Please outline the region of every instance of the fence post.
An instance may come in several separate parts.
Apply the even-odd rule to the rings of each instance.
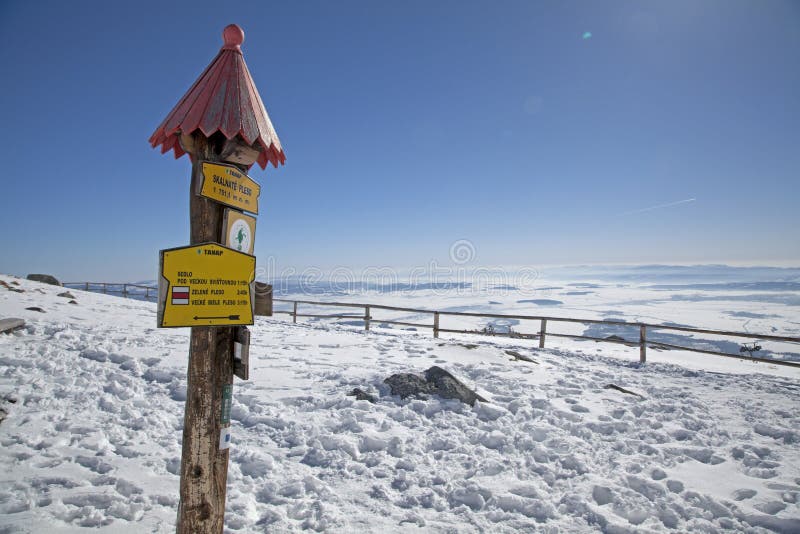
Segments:
[[[149,287],[146,287],[145,300],[145,301],[149,301]]]
[[[364,306],[365,312],[364,319],[365,327],[365,331],[369,331],[370,329],[370,307],[371,306],[368,305]]]
[[[439,336],[439,324],[440,316],[439,312],[434,312],[434,319],[433,332],[434,338],[438,338]]]
[[[107,294],[107,284],[105,283],[103,283],[103,294]]]
[[[547,320],[545,319],[541,319],[541,325],[539,335],[539,348],[544,348],[545,344],[546,330]]]
[[[127,288],[127,284],[123,284],[123,290],[122,292],[123,298],[127,298],[128,296]]]
[[[297,301],[294,301],[293,310],[293,323],[296,323],[297,321],[297,309],[298,305]]]
[[[86,282],[85,285],[85,291],[89,292],[89,282]]]
[[[640,325],[640,363],[646,363],[646,325]]]

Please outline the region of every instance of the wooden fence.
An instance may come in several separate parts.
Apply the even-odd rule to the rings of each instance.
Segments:
[[[370,304],[311,301],[274,298],[274,302],[290,303],[292,310],[274,310],[273,314],[288,314],[296,324],[298,318],[355,319],[363,322],[365,331],[369,331],[372,323],[432,329],[434,338],[438,338],[440,333],[471,334],[533,339],[538,339],[538,346],[544,349],[546,337],[578,339],[619,344],[631,347],[639,347],[640,362],[646,362],[647,348],[674,350],[681,350],[752,361],[795,367],[800,367],[800,362],[750,356],[672,344],[648,339],[648,332],[659,331],[674,331],[766,341],[800,343],[800,337],[781,336],[696,328],[683,326],[604,320],[473,312],[442,311]],[[534,333],[513,333],[489,332],[478,330],[464,330],[441,328],[441,316],[453,316],[534,321],[539,321],[539,331]],[[158,288],[139,284],[97,282],[69,282],[62,284],[67,287],[133,298],[138,297],[148,301],[158,299]],[[547,330],[548,323],[566,323],[593,324],[626,327],[638,333],[638,339],[628,340],[616,336],[600,337],[558,333]],[[371,314],[372,310],[379,310],[432,315],[432,323],[415,323],[392,320],[376,320]],[[297,312],[299,304],[323,307],[357,308],[363,309],[363,313],[321,314],[305,314]]]
[[[158,296],[158,288],[139,284],[123,283],[91,282],[66,282],[62,284],[64,287],[106,294],[120,295],[126,298],[139,297],[146,301],[157,300]]]
[[[432,329],[434,338],[438,338],[440,333],[472,334],[500,336],[531,339],[538,339],[540,348],[544,348],[546,337],[578,339],[609,343],[614,343],[639,348],[640,362],[645,362],[648,346],[656,349],[681,350],[752,361],[756,361],[800,368],[800,362],[764,358],[677,345],[648,339],[648,332],[657,331],[675,331],[767,341],[800,343],[800,337],[781,336],[696,328],[691,327],[607,320],[583,319],[557,317],[473,312],[441,311],[370,304],[309,301],[274,298],[274,301],[292,304],[292,310],[275,310],[274,314],[288,314],[296,324],[298,317],[339,319],[343,318],[356,319],[363,322],[365,331],[369,331],[371,323],[376,322],[384,324]],[[535,333],[489,333],[479,330],[463,330],[442,328],[440,322],[442,316],[451,316],[534,321],[539,321],[539,331]],[[638,340],[627,340],[615,336],[606,338],[581,335],[547,332],[548,323],[566,323],[595,324],[626,327],[638,332]],[[377,320],[371,314],[372,310],[380,310],[432,315],[432,323],[415,323],[391,320]],[[297,312],[299,303],[321,307],[363,308],[363,313],[327,314],[305,314]]]

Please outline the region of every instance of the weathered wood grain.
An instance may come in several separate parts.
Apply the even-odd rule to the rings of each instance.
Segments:
[[[233,327],[191,327],[187,381],[187,397],[185,405],[181,468],[180,497],[177,532],[181,534],[216,534],[223,532],[229,450],[219,450],[223,386],[233,384]],[[219,155],[213,141],[198,135],[194,140],[195,151],[190,190],[190,219],[191,229],[190,244],[220,241],[224,206],[196,194],[198,181],[201,177],[199,166],[200,160],[219,161]]]

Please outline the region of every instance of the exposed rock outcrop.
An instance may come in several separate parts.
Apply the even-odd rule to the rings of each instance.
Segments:
[[[430,394],[435,394],[448,399],[455,399],[472,406],[476,401],[487,402],[484,398],[468,387],[449,372],[437,366],[433,366],[424,372],[424,376],[410,373],[400,373],[389,376],[384,381],[390,388],[392,394],[402,398],[413,397],[424,397]]]
[[[44,283],[57,286],[62,286],[58,279],[51,275],[45,274],[28,274],[26,279],[30,280]]]

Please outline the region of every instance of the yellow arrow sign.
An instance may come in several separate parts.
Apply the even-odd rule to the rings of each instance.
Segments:
[[[160,251],[160,267],[158,321],[158,327],[253,325],[253,289],[256,258],[214,243],[200,245],[170,249]]]
[[[260,185],[234,166],[207,162],[202,162],[200,166],[202,177],[199,193],[200,195],[226,205],[245,211],[258,214],[258,198],[260,194]]]

